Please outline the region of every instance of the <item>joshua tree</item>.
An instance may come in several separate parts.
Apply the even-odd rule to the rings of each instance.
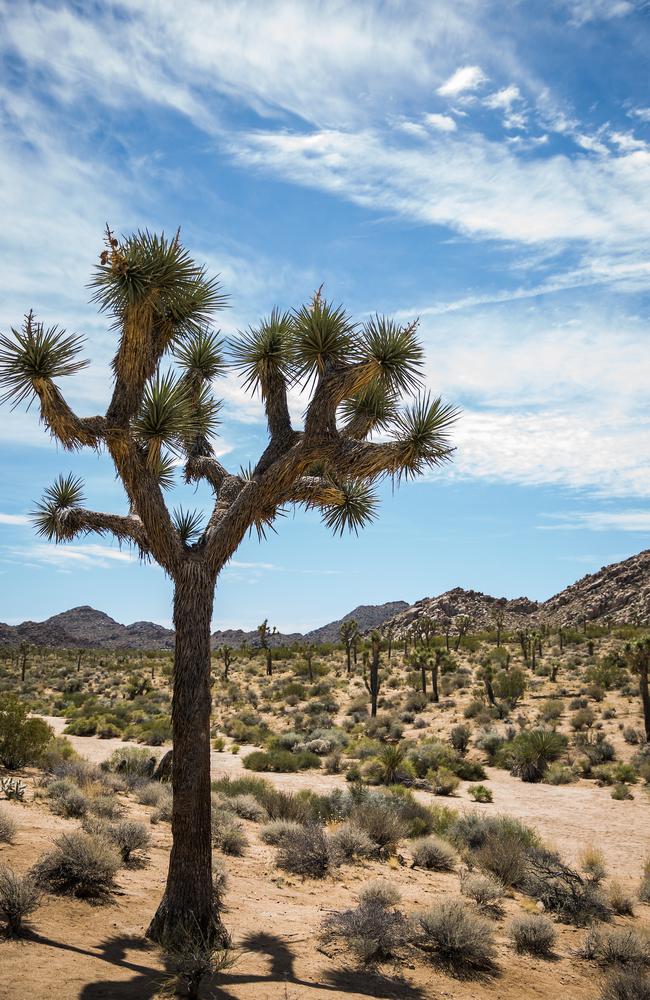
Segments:
[[[497,647],[501,647],[501,638],[503,629],[505,622],[505,611],[501,608],[496,608],[493,613],[492,617],[497,633]]]
[[[428,668],[428,661],[426,651],[422,648],[415,648],[409,657],[409,662],[412,667],[420,670],[421,676],[421,689],[423,694],[426,695],[427,691],[427,681],[426,672]]]
[[[371,697],[371,717],[376,717],[377,713],[377,704],[381,683],[379,672],[380,658],[380,650],[381,638],[379,633],[376,631],[371,634],[371,655],[368,659],[364,653],[364,682],[367,690]]]
[[[455,623],[457,630],[457,636],[455,646],[455,651],[459,650],[462,640],[469,630],[471,623],[471,618],[466,615],[461,615],[456,618]]]
[[[644,726],[646,739],[650,744],[650,692],[649,687],[650,661],[650,638],[645,638],[634,643],[626,645],[625,651],[627,661],[632,671],[638,675],[641,700],[644,719]]]
[[[129,503],[126,514],[100,513],[84,507],[83,483],[73,475],[62,476],[47,490],[34,515],[39,534],[58,543],[96,532],[133,545],[143,557],[158,562],[172,582],[175,632],[172,715],[173,745],[173,841],[165,894],[147,933],[158,941],[193,922],[207,935],[223,933],[211,881],[210,736],[211,690],[210,625],[217,577],[251,529],[262,536],[287,504],[319,509],[326,524],[335,532],[358,529],[377,516],[378,499],[372,484],[388,477],[409,479],[451,458],[449,431],[457,415],[453,407],[423,393],[401,407],[401,398],[421,392],[424,356],[414,323],[405,326],[376,315],[361,325],[317,294],[310,303],[290,313],[275,311],[258,325],[240,334],[227,349],[209,326],[214,313],[226,303],[219,283],[191,258],[179,239],[139,232],[119,240],[109,231],[91,283],[94,301],[110,318],[116,341],[110,402],[104,415],[84,417],[73,412],[56,383],[59,378],[81,372],[88,363],[81,359],[82,338],[39,323],[30,311],[20,328],[0,338],[0,399],[16,405],[37,400],[45,427],[63,448],[73,452],[84,447],[109,454]],[[262,397],[270,442],[254,467],[234,475],[220,463],[212,447],[218,404],[211,393],[212,382],[230,368],[238,372],[246,389]],[[163,490],[172,487],[179,459],[185,483],[208,486],[215,495],[205,524],[200,513],[168,509]],[[287,398],[288,386],[298,387],[308,396],[302,430],[292,427]],[[367,440],[372,431],[382,431],[382,441]]]
[[[277,628],[269,629],[268,624],[268,619],[265,619],[257,628],[261,648],[265,651],[266,663],[266,672],[269,677],[273,675],[272,653],[270,645],[268,641],[269,637],[277,633]]]
[[[419,635],[420,641],[426,648],[429,648],[435,633],[435,623],[431,617],[426,615],[419,618],[417,622],[417,631]]]
[[[341,624],[339,631],[340,637],[345,646],[346,654],[347,671],[349,675],[351,671],[351,662],[352,648],[354,641],[358,635],[358,624],[355,619],[348,619]],[[356,663],[356,654],[355,661]]]
[[[445,617],[443,621],[443,626],[445,638],[445,642],[446,650],[450,652],[450,639],[451,633],[453,626],[453,620],[449,617]]]
[[[313,658],[315,651],[314,645],[307,643],[302,648],[308,671],[308,677],[311,683],[314,679],[313,672]]]
[[[435,649],[432,656],[428,659],[431,672],[432,700],[435,704],[439,702],[439,695],[438,682],[440,670],[442,666],[445,662],[449,662],[451,658],[445,649]]]
[[[387,640],[388,648],[387,646],[388,656],[389,660],[392,659],[392,645],[395,628],[394,624],[391,623],[384,627],[384,633]]]
[[[83,656],[85,651],[82,647],[77,650],[76,671],[79,672]]]
[[[223,662],[224,666],[223,675],[223,679],[227,681],[229,676],[229,671],[232,661],[232,648],[228,645],[224,643],[217,651]]]
[[[21,672],[21,681],[24,685],[26,677],[26,669],[29,656],[32,650],[31,646],[28,642],[23,640],[20,644],[18,652]]]

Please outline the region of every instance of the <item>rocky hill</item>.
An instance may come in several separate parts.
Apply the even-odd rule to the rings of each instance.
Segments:
[[[120,624],[106,614],[89,606],[81,606],[53,616],[42,622],[26,621],[15,627],[0,623],[0,645],[16,645],[23,641],[36,645],[70,648],[82,647],[112,649],[174,649],[174,632],[156,623],[141,621],[128,625]],[[305,641],[319,643],[338,640],[338,632],[341,622],[350,618],[356,618],[362,631],[377,627],[398,611],[409,606],[405,603],[397,601],[378,606],[360,606],[341,619],[307,633],[277,633],[269,638],[270,645],[276,646]],[[259,639],[257,631],[227,630],[212,633],[212,648],[227,644],[236,648],[243,644],[258,645]]]
[[[617,624],[627,623],[631,624],[650,625],[650,550],[645,550],[635,556],[603,568],[596,573],[587,575],[544,603],[543,608],[544,612],[572,625],[579,624],[585,617],[589,622],[608,619]]]
[[[410,630],[419,618],[425,616],[432,618],[438,627],[442,627],[446,620],[466,616],[470,617],[472,630],[493,629],[497,609],[503,613],[505,628],[534,627],[549,620],[569,626],[579,626],[584,620],[604,623],[650,625],[650,550],[646,550],[621,562],[602,567],[597,573],[589,574],[544,602],[536,602],[524,597],[513,599],[497,598],[475,591],[469,591],[459,587],[433,598],[423,598],[385,623],[384,630],[391,625],[397,638]]]

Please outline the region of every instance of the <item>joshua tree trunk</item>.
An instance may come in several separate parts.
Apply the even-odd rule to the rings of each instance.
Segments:
[[[490,679],[487,675],[484,678],[484,684],[489,705],[495,706],[496,702],[493,687]]]
[[[370,678],[364,675],[364,682],[367,690],[371,697],[371,717],[375,718],[377,714],[377,705],[379,692],[381,684],[379,674],[380,645],[380,641],[378,637],[373,637],[372,642],[372,650],[370,664]]]
[[[173,696],[172,706],[173,752],[172,775],[173,801],[172,824],[173,843],[165,894],[147,932],[150,938],[160,941],[166,933],[187,925],[190,919],[203,929],[219,931],[219,917],[214,908],[212,891],[210,753],[211,675],[210,630],[215,580],[203,563],[188,561],[183,564],[175,581],[174,607],[175,643]]]
[[[266,649],[266,672],[267,676],[272,676],[273,672],[272,656],[272,652],[269,646]]]
[[[432,701],[435,703],[439,703],[438,679],[439,667],[439,662],[438,657],[435,657],[431,665],[431,675],[432,697]]]
[[[640,692],[642,702],[646,740],[650,743],[650,693],[648,685],[648,664],[647,660],[640,666],[639,674]]]
[[[420,666],[421,672],[421,677],[422,693],[426,695],[427,691],[426,672],[426,663],[423,661]]]

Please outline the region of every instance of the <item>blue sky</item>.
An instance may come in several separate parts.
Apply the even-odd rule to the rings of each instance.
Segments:
[[[246,541],[219,581],[214,626],[253,628],[264,616],[283,630],[314,628],[362,603],[421,598],[460,584],[500,595],[544,598],[583,575],[650,545],[650,438],[648,321],[650,308],[650,5],[644,0],[466,0],[350,2],[176,0],[22,3],[0,0],[0,261],[0,327],[4,332],[32,306],[43,320],[86,335],[92,367],[64,387],[78,412],[95,413],[107,402],[113,335],[88,303],[86,283],[101,248],[103,227],[181,230],[196,256],[221,275],[231,306],[219,316],[223,333],[233,333],[277,306],[298,306],[320,285],[361,319],[374,310],[421,320],[430,388],[463,407],[452,467],[394,492],[386,486],[381,519],[358,538],[332,539],[312,513],[290,513],[267,542]],[[81,603],[102,608],[119,620],[170,620],[170,587],[161,572],[92,537],[56,549],[35,537],[26,513],[59,471],[83,474],[91,507],[122,511],[125,501],[107,458],[57,452],[32,412],[0,413],[2,481],[0,488],[0,620],[40,619]],[[255,458],[265,444],[260,405],[229,378],[216,387],[224,402],[219,452],[233,470]],[[208,507],[209,497],[186,490],[185,505]]]

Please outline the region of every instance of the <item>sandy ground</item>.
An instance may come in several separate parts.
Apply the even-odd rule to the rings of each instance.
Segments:
[[[563,1000],[596,1000],[599,990],[595,968],[572,954],[586,932],[560,926],[556,959],[548,961],[516,955],[508,944],[502,920],[496,927],[500,975],[484,980],[459,981],[424,963],[398,970],[384,967],[381,976],[355,970],[348,957],[334,949],[319,950],[317,929],[326,911],[353,904],[359,888],[371,877],[389,878],[399,885],[407,912],[427,905],[444,892],[458,893],[458,877],[375,863],[341,868],[335,878],[310,882],[280,873],[274,865],[274,851],[257,840],[254,824],[247,824],[252,847],[246,857],[225,859],[230,875],[226,920],[240,955],[234,968],[222,974],[203,994],[224,1000],[322,1000],[333,997],[476,1000],[516,1000],[554,995]],[[153,840],[148,867],[120,872],[120,891],[111,905],[98,906],[63,898],[48,897],[35,915],[30,936],[23,941],[0,942],[0,999],[5,1000],[135,1000],[160,996],[162,964],[158,953],[143,942],[143,932],[163,890],[170,840],[168,825],[151,826]],[[633,802],[612,802],[608,791],[589,783],[567,786],[526,785],[495,769],[489,775],[495,803],[478,808],[507,812],[535,826],[571,860],[586,843],[602,848],[611,872],[630,890],[638,884],[642,861],[650,847],[649,804],[645,794],[636,790]],[[20,828],[14,845],[0,845],[0,861],[10,860],[20,871],[28,868],[59,833],[78,824],[52,815],[43,801],[33,797],[33,782],[29,780],[28,804],[8,803]],[[322,790],[344,784],[342,777],[311,773],[267,776],[280,787]],[[70,737],[78,752],[99,763],[124,742],[90,737]],[[214,774],[240,773],[241,757],[214,752]],[[467,797],[465,784],[449,804],[460,809],[476,808]],[[531,904],[521,898],[506,901],[508,916]],[[151,809],[131,805],[130,814],[148,821]],[[638,906],[638,918],[648,924],[650,907]],[[51,719],[58,732],[65,720]]]

